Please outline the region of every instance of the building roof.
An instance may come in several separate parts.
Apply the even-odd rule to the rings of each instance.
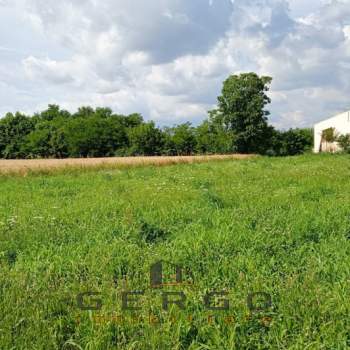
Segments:
[[[332,120],[337,120],[343,118],[347,118],[348,121],[350,121],[350,110],[338,114],[334,116],[324,120],[318,122],[314,125],[316,126],[324,124],[329,124],[327,123],[334,121]]]

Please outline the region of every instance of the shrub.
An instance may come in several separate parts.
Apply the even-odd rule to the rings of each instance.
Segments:
[[[287,131],[279,131],[275,130],[272,139],[272,145],[270,149],[266,153],[267,155],[272,156],[290,156],[299,155],[304,153],[310,150],[313,144],[313,134],[312,129],[291,129]]]
[[[347,135],[342,135],[338,136],[337,141],[339,145],[345,153],[350,153],[350,134],[345,134]]]

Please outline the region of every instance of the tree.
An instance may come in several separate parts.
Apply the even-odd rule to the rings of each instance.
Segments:
[[[335,150],[334,146],[334,142],[336,142],[339,135],[337,134],[336,129],[331,127],[332,128],[328,128],[322,131],[321,140],[322,138],[322,147],[324,142],[326,143],[326,151],[329,151],[334,152]]]
[[[76,118],[87,118],[92,117],[95,113],[94,109],[92,107],[88,106],[83,106],[77,109],[79,110],[73,115]]]
[[[113,112],[111,108],[105,108],[97,107],[94,113],[94,115],[95,117],[103,119],[112,117],[113,113]]]
[[[191,125],[191,123],[185,123],[174,127],[165,129],[166,139],[165,145],[166,153],[170,155],[190,155],[194,153],[196,148],[196,140],[195,129]]]
[[[22,149],[24,142],[25,137],[35,128],[35,124],[32,118],[26,116],[18,112],[17,111],[15,115],[9,113],[2,119],[0,119],[0,157],[5,158],[23,158],[26,156],[23,152]]]
[[[322,140],[326,142],[331,143],[335,142],[338,136],[336,132],[335,128],[331,127],[331,128],[326,129],[322,131]]]
[[[342,135],[338,136],[337,141],[339,145],[345,153],[350,153],[350,134],[345,134],[347,135]]]
[[[132,128],[138,126],[140,126],[143,122],[143,118],[140,114],[136,113],[126,116],[121,116],[124,127],[128,128]]]
[[[272,138],[271,147],[268,151],[268,155],[279,156],[293,156],[302,154],[310,150],[313,144],[313,133],[312,129],[290,129],[287,131],[282,131],[274,130]]]
[[[72,157],[92,157],[113,156],[119,147],[124,147],[127,141],[127,137],[124,129],[120,123],[112,118],[102,118],[98,116],[90,116],[89,118],[83,117],[74,118],[67,124],[64,130],[65,138],[67,141],[68,154]]]
[[[68,118],[70,117],[70,113],[68,111],[62,110],[61,110],[59,105],[51,104],[49,104],[47,109],[40,113],[35,115],[39,120],[51,121],[56,119],[59,118]]]
[[[218,97],[218,108],[209,112],[209,118],[197,127],[193,127],[189,122],[161,130],[155,126],[154,122],[144,122],[143,117],[137,113],[126,115],[114,114],[110,108],[94,108],[87,106],[79,108],[77,112],[73,114],[61,109],[58,105],[49,105],[47,109],[30,117],[17,112],[15,115],[8,113],[0,122],[0,158],[44,158],[121,156],[134,155],[175,155],[245,153],[261,153],[280,156],[300,154],[310,149],[313,138],[311,129],[293,129],[286,131],[279,131],[268,125],[267,120],[269,112],[264,109],[270,101],[266,93],[269,89],[271,77],[260,77],[253,72],[239,75],[231,75],[223,84],[222,95]],[[324,131],[323,140],[334,143],[337,138],[332,129]],[[348,149],[349,136],[338,139],[344,149]]]
[[[68,156],[68,151],[67,144],[64,133],[65,118],[58,117],[55,119],[50,121],[46,120],[36,124],[35,130],[34,130],[29,134],[25,137],[25,142],[22,148],[27,157],[32,158],[63,158]]]
[[[138,155],[151,156],[158,155],[162,154],[164,143],[164,136],[160,129],[155,126],[154,122],[148,122],[135,127],[130,129],[128,133],[129,139],[130,151],[130,155]]]
[[[210,121],[206,120],[196,128],[196,147],[197,153],[202,154],[230,154],[236,152],[235,143],[235,135],[230,131],[225,131],[221,124],[217,123],[211,123]]]
[[[218,108],[210,112],[210,118],[212,123],[221,125],[225,131],[232,132],[235,136],[235,145],[238,152],[243,153],[264,153],[269,146],[268,144],[273,130],[267,123],[267,117],[270,113],[264,107],[271,102],[270,98],[265,93],[269,91],[269,86],[272,80],[271,77],[264,76],[260,77],[254,73],[245,73],[240,75],[233,75],[226,79],[223,85],[221,96],[218,97]]]
[[[56,105],[49,105],[48,108],[40,113],[37,113],[30,119],[35,122],[35,128],[28,135],[24,137],[24,142],[21,148],[26,157],[33,158],[39,158],[37,157],[46,158],[48,157],[53,158],[62,158],[68,155],[66,139],[65,139],[63,130],[65,126],[71,118],[71,114],[67,111],[60,109],[60,106]]]

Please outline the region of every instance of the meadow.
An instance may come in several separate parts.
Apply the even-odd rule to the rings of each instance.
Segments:
[[[347,155],[305,155],[296,157],[277,158],[257,157],[241,160],[215,160],[203,163],[177,164],[161,167],[152,165],[132,168],[105,167],[87,171],[76,169],[47,173],[1,174],[0,182],[0,349],[129,349],[192,349],[346,349],[350,347],[350,161]],[[150,287],[150,265],[161,260],[181,265],[190,271],[193,285],[177,285],[154,289]],[[186,297],[184,310],[174,303],[165,311],[162,296],[166,292],[183,292]],[[225,306],[224,299],[229,301],[229,310],[209,310],[203,299],[212,291],[226,294],[213,296],[212,305]],[[139,310],[122,310],[124,291],[143,291],[143,295],[129,295],[131,304]],[[271,305],[264,300],[254,301],[255,309],[246,300],[253,292],[271,296]],[[83,295],[86,310],[82,308],[78,297]]]

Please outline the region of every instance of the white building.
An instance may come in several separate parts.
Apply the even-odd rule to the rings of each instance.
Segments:
[[[317,153],[324,151],[336,151],[340,149],[336,142],[330,144],[326,142],[322,139],[322,132],[327,129],[334,128],[336,134],[341,135],[350,134],[350,111],[348,111],[337,115],[333,117],[315,124],[314,129],[314,152]]]

